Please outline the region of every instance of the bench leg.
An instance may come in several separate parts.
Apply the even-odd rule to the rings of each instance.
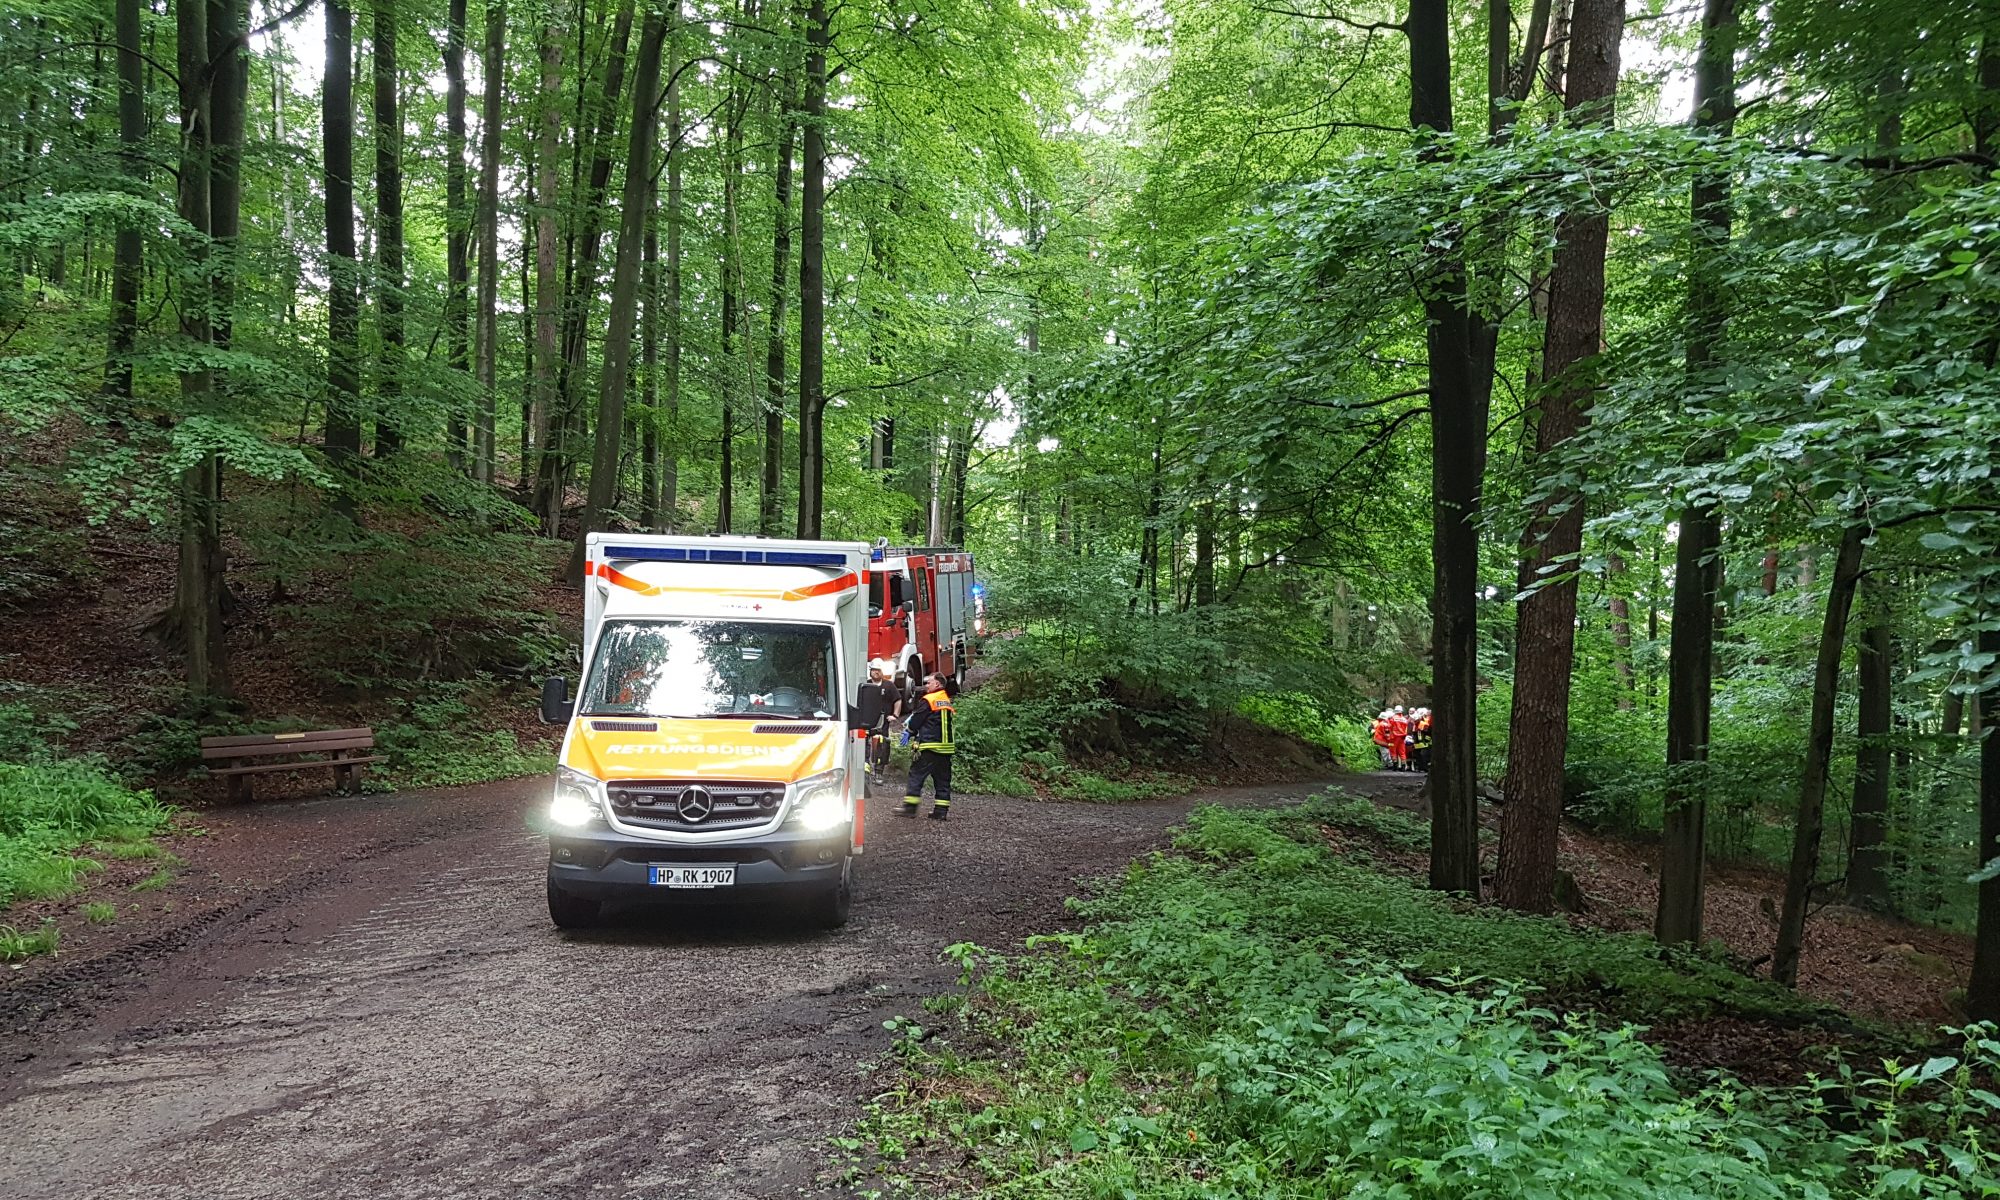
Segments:
[[[249,776],[239,775],[226,776],[226,798],[231,803],[243,803],[249,801],[251,794],[251,785]]]

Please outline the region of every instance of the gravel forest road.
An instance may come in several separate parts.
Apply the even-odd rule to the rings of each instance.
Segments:
[[[551,928],[541,898],[544,845],[526,823],[546,784],[524,780],[436,793],[254,806],[217,815],[225,835],[279,842],[296,869],[206,919],[119,956],[49,975],[0,999],[0,1191],[13,1200],[284,1197],[768,1197],[814,1190],[826,1143],[852,1120],[890,1037],[881,1023],[952,983],[938,952],[959,940],[1001,947],[1058,925],[1077,878],[1112,872],[1150,848],[1199,799],[1261,804],[1318,790],[1298,783],[1114,807],[966,798],[948,823],[874,819],[852,923],[836,933],[808,931],[779,913],[730,918],[636,913],[582,936]],[[364,850],[353,849],[351,820],[395,827]]]

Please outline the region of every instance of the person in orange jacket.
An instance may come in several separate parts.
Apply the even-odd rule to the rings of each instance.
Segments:
[[[1410,728],[1409,720],[1402,705],[1396,705],[1392,710],[1387,722],[1387,730],[1391,769],[1401,771],[1409,770],[1410,766],[1406,751],[1406,738]]]
[[[1372,737],[1377,746],[1381,769],[1390,769],[1391,755],[1388,728],[1389,710],[1384,709],[1373,722],[1371,728]]]

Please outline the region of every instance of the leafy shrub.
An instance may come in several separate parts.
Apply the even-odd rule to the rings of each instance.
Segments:
[[[377,750],[390,758],[386,775],[397,786],[407,788],[445,787],[553,772],[556,763],[552,752],[544,747],[523,748],[512,731],[486,728],[471,704],[465,687],[435,686],[406,706],[406,718],[377,729]]]
[[[92,761],[69,759],[20,764],[0,763],[0,906],[18,899],[61,895],[73,889],[79,876],[100,864],[72,853],[80,846],[99,839],[124,843],[139,841],[165,827],[171,814],[147,792],[128,790]]]
[[[981,1194],[1000,1196],[1307,1197],[1625,1197],[1960,1196],[2000,1189],[2000,1158],[1984,1135],[2000,1102],[1976,1085],[2000,1063],[2000,1044],[1982,1029],[1962,1037],[1962,1052],[1910,1066],[1890,1062],[1880,1077],[1844,1071],[1808,1088],[1762,1094],[1721,1078],[1687,1091],[1631,1025],[1607,1025],[1576,1010],[1587,997],[1627,1015],[1788,1009],[1795,1018],[1813,1015],[1793,997],[1695,960],[1671,963],[1636,942],[1470,907],[1340,863],[1304,837],[1323,819],[1361,815],[1336,801],[1286,813],[1198,810],[1177,844],[1184,853],[1136,865],[1118,888],[1082,904],[1088,931],[1032,940],[1019,958],[953,946],[968,995],[934,1007],[946,1029],[900,1028],[901,1084],[877,1104],[855,1143],[893,1160],[920,1139],[962,1147]],[[1583,989],[1575,970],[1590,962],[1598,982]]]
[[[1242,716],[1329,752],[1343,769],[1353,771],[1375,768],[1378,756],[1368,724],[1359,720],[1329,714],[1318,700],[1301,692],[1259,694],[1245,697],[1239,702],[1237,710]]]
[[[1395,849],[1409,851],[1427,851],[1430,843],[1430,825],[1410,812],[1384,807],[1364,798],[1350,797],[1337,788],[1328,791],[1322,801],[1309,810],[1317,817],[1336,827],[1360,831]]]

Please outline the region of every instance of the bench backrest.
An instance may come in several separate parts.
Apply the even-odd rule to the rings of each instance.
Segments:
[[[250,758],[374,748],[373,728],[363,728],[316,731],[297,733],[242,735],[202,738],[200,755],[204,761]]]

